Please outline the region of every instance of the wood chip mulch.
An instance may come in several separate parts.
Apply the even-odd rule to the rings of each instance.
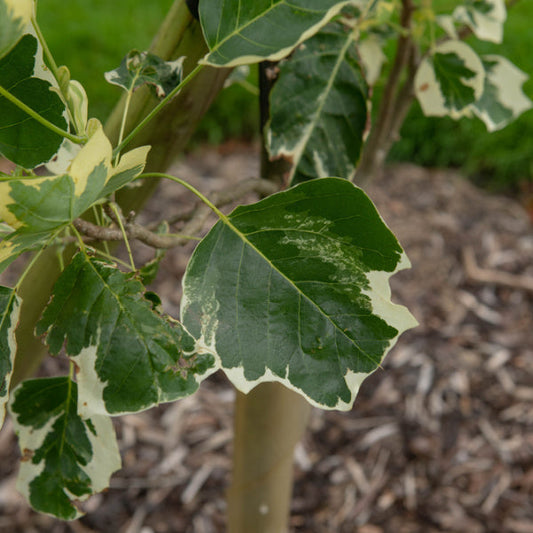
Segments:
[[[365,381],[351,413],[313,411],[309,431],[295,453],[295,485],[291,519],[291,532],[328,533],[533,533],[533,252],[533,228],[524,210],[514,200],[484,194],[451,171],[431,171],[408,165],[390,167],[368,192],[408,253],[414,268],[396,275],[392,282],[394,301],[408,306],[421,325],[403,336],[378,371]],[[155,533],[218,533],[224,531],[225,490],[230,480],[233,390],[224,377],[218,374],[205,381],[196,395],[175,403],[115,420],[124,467],[112,478],[110,490],[86,502],[87,515],[78,521],[63,523],[31,512],[14,488],[18,453],[9,421],[0,434],[0,533],[66,532]],[[215,176],[246,177],[257,174],[255,154],[243,151],[223,157],[215,152],[198,153],[174,169],[206,187],[216,187]],[[177,316],[179,279],[185,264],[184,253],[175,250],[166,256],[156,288],[164,297],[165,308]],[[147,210],[160,215],[179,204],[183,197],[164,187]],[[46,362],[45,373],[56,371],[57,359]]]

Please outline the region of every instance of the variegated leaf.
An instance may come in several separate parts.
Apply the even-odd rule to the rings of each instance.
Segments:
[[[454,19],[470,27],[474,34],[480,39],[497,43],[501,43],[503,39],[503,28],[506,18],[506,11],[505,0],[465,0],[462,4],[457,6],[453,13]]]
[[[243,0],[202,0],[199,6],[200,20],[206,41],[211,51],[204,59],[205,62],[214,66],[234,66],[268,60],[278,60],[286,56],[300,43],[312,36],[346,5],[357,3],[352,1],[326,0],[266,0],[247,1]]]
[[[353,174],[361,150],[367,118],[367,87],[362,74],[352,31],[348,32],[339,24],[331,24],[303,44],[290,59],[280,65],[280,74],[270,96],[270,120],[267,131],[268,148],[272,158],[287,157],[292,163],[289,179],[290,183],[334,175],[349,177]]]
[[[45,245],[47,240],[52,236],[48,232],[40,233],[28,233],[20,230],[12,231],[0,239],[0,273],[4,271],[18,256],[27,251],[41,248]]]
[[[9,395],[9,389],[16,350],[16,343],[15,332],[18,322],[21,301],[14,289],[0,286],[0,428],[2,426],[5,414],[5,408]]]
[[[173,61],[165,61],[152,53],[133,50],[128,53],[123,60],[118,68],[105,73],[105,77],[108,82],[118,86],[127,91],[133,91],[143,85],[147,84],[155,89],[157,97],[162,98],[170,92],[181,82],[184,57],[181,57]]]
[[[389,277],[409,265],[407,257],[365,193],[347,180],[334,177],[308,181],[249,206],[241,206],[219,221],[195,249],[184,276],[181,314],[183,323],[197,340],[197,349],[212,352],[230,380],[241,392],[247,392],[263,381],[277,381],[302,394],[313,404],[326,409],[349,409],[353,403],[361,382],[380,365],[385,355],[403,331],[417,324],[407,309],[390,301]]]
[[[34,13],[34,0],[0,0],[0,58],[7,54],[23,35],[26,27]]]
[[[359,55],[361,59],[361,63],[365,72],[365,79],[370,86],[374,85],[379,78],[383,64],[388,60],[383,50],[384,44],[377,35],[371,33],[368,37],[358,43],[358,47]]]
[[[416,95],[424,113],[429,116],[449,116],[456,119],[466,115],[470,112],[471,105],[481,97],[483,90],[485,75],[485,70],[479,56],[466,44],[460,41],[450,40],[436,47],[432,54],[425,58],[420,65],[414,81]]]
[[[35,510],[66,520],[72,520],[82,515],[78,503],[108,487],[111,474],[120,468],[121,462],[113,426],[109,417],[100,415],[80,416],[77,410],[77,384],[66,377],[55,377],[25,381],[14,390],[10,404],[10,410],[23,456],[17,481],[17,489],[24,495]]]
[[[86,144],[74,158],[65,174],[41,177],[15,177],[8,180],[0,181],[0,218],[11,226],[27,233],[49,232],[66,225],[79,216],[95,202],[132,180],[142,172],[149,147],[142,147],[125,154],[116,168],[111,165],[112,148],[100,124]]]
[[[194,340],[180,324],[159,314],[143,296],[144,289],[141,283],[120,271],[113,265],[95,260],[80,251],[62,274],[55,285],[52,299],[37,327],[37,334],[46,333],[46,341],[52,354],[57,354],[66,340],[66,352],[76,364],[79,389],[79,411],[85,417],[94,413],[114,415],[146,409],[163,402],[168,402],[192,394],[204,376],[214,371],[214,358],[209,354],[195,353]]]
[[[10,52],[0,60],[0,86],[55,125],[63,129],[67,129],[66,109],[62,100],[55,92],[51,91],[53,79],[48,71],[43,68],[42,50],[38,41],[32,34],[26,34]],[[63,141],[63,137],[53,132],[32,118],[28,114],[6,98],[0,95],[0,153],[20,166],[30,169],[48,161],[56,154]]]
[[[486,73],[484,89],[482,96],[473,106],[473,111],[485,124],[489,131],[499,130],[515,119],[522,113],[531,108],[533,103],[522,91],[522,86],[529,77],[504,57],[493,55],[487,55],[482,58]]]

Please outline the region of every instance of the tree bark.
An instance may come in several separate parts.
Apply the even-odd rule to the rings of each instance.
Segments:
[[[233,478],[228,494],[228,533],[284,533],[288,531],[288,524],[293,481],[293,459],[295,446],[303,436],[309,416],[311,406],[302,396],[277,383],[262,383],[255,388],[247,395],[237,393],[235,408],[235,429],[233,460]]]
[[[286,533],[288,528],[293,481],[293,459],[295,447],[304,434],[311,407],[301,395],[288,389],[279,383],[261,383],[246,395],[238,392],[235,403],[233,467],[232,480],[228,493],[228,533]],[[268,156],[263,138],[263,152],[261,156],[261,174],[263,178],[281,186],[284,182],[284,177],[291,164],[285,160],[271,161]],[[262,63],[259,70],[261,125],[262,135],[268,120],[268,96],[275,79],[266,72],[276,65],[268,63]]]

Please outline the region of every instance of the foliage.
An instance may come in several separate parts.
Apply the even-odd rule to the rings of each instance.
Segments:
[[[456,121],[446,117],[428,120],[416,104],[411,110],[403,126],[400,139],[391,150],[390,156],[391,160],[404,160],[427,166],[460,167],[468,175],[474,178],[480,186],[501,190],[515,190],[521,181],[533,181],[533,170],[531,166],[531,154],[533,150],[533,112],[529,111],[503,129],[489,135],[481,123],[466,118]],[[533,16],[533,4],[529,2],[518,2],[508,12],[503,42],[499,44],[468,38],[467,42],[479,53],[488,54],[500,54],[521,67],[526,72],[533,73],[533,59],[524,43],[530,30],[529,22]],[[533,78],[524,83],[524,93],[533,99]]]
[[[248,392],[260,382],[279,381],[323,409],[351,409],[361,381],[378,367],[401,333],[417,323],[406,308],[392,303],[388,278],[410,264],[405,253],[366,195],[352,180],[360,178],[358,163],[374,156],[371,141],[390,117],[380,118],[367,143],[370,108],[368,95],[382,58],[381,41],[387,36],[424,54],[419,64],[411,64],[408,79],[426,113],[438,116],[478,115],[489,129],[501,128],[531,104],[521,93],[522,76],[517,69],[498,70],[505,60],[494,55],[480,57],[459,38],[457,27],[465,22],[479,38],[501,39],[504,6],[500,0],[469,4],[441,21],[444,42],[437,42],[434,15],[424,7],[413,14],[408,1],[397,18],[395,1],[336,0],[255,2],[202,0],[199,14],[209,53],[188,72],[183,72],[183,57],[168,61],[137,51],[128,53],[120,66],[107,72],[106,79],[126,92],[119,138],[113,147],[97,118],[89,118],[86,92],[65,67],[57,67],[34,16],[24,31],[12,0],[0,0],[8,30],[0,62],[0,110],[4,110],[1,152],[17,165],[15,172],[0,177],[0,221],[4,224],[0,249],[0,271],[25,251],[35,251],[30,267],[46,248],[74,243],[78,253],[63,268],[37,329],[54,356],[63,349],[70,361],[69,376],[22,382],[10,395],[9,408],[25,455],[17,486],[36,509],[68,520],[80,515],[77,502],[104,488],[120,462],[109,416],[139,411],[192,394],[206,377],[220,367],[239,391]],[[280,61],[278,79],[270,99],[270,119],[264,130],[272,158],[285,157],[292,166],[286,178],[287,189],[227,214],[184,180],[165,174],[143,173],[150,146],[123,152],[133,138],[207,65],[222,67],[246,65],[265,60]],[[175,242],[169,233],[153,233],[122,214],[113,194],[138,179],[167,178],[192,191],[220,219],[195,248],[183,280],[181,322],[160,313],[157,296],[147,292],[142,282],[158,261],[137,269],[130,252],[130,264],[121,263],[86,241],[113,239],[118,231],[130,251],[129,238],[139,238],[157,248]],[[13,288],[0,287],[0,400],[5,406],[16,350],[15,335],[21,302],[19,291],[28,267]],[[147,83],[160,99],[156,107],[128,131],[126,126],[132,93]],[[37,107],[44,94],[54,98],[44,110]],[[33,146],[37,138],[44,141],[38,152]],[[33,168],[45,163],[44,175]],[[88,211],[99,224],[86,220]]]

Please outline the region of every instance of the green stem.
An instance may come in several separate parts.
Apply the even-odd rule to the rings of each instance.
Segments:
[[[72,134],[60,128],[45,118],[7,91],[4,87],[0,86],[0,95],[3,96],[38,122],[58,135],[67,139],[76,144],[84,144],[87,140],[87,136],[80,137]]]
[[[131,100],[132,93],[132,89],[128,90],[124,107],[123,115],[120,128],[118,142],[119,147],[123,140],[126,123],[127,118]],[[115,165],[117,165],[120,156],[120,152],[117,147],[115,158]]]
[[[37,251],[29,262],[26,266],[23,272],[18,279],[14,289],[16,291],[19,289],[25,278],[33,266],[38,260],[41,255],[44,251],[56,238],[59,232],[54,232],[48,240],[42,247],[39,251]]]
[[[151,177],[168,179],[177,183],[178,183],[186,188],[194,194],[203,202],[221,219],[226,221],[227,217],[205,196],[191,185],[185,181],[169,174],[153,172],[154,173],[149,173],[143,174],[138,178],[147,178]]]
[[[95,248],[94,251],[96,254],[114,263],[116,263],[126,268],[127,269],[131,270],[131,265],[128,263],[120,259],[97,248]]]
[[[37,37],[43,49],[43,51],[49,67],[52,73],[56,80],[59,80],[58,67],[48,46],[45,39],[43,34],[34,16],[31,21],[34,29],[37,35]]]
[[[76,127],[77,133],[83,136],[84,132],[78,130],[76,122],[74,119],[74,113],[71,107],[71,102],[69,101],[68,94],[63,93],[62,87],[59,81],[60,79],[59,69],[51,52],[35,17],[33,16],[31,21],[39,41],[43,49],[47,64],[54,77],[57,82],[61,97],[66,107],[70,123]]]
[[[131,248],[129,242],[129,241],[122,219],[120,212],[116,204],[110,202],[109,207],[113,212],[115,216],[116,221],[122,233],[125,244],[130,262],[132,270],[133,271],[137,270],[136,269]]]
[[[123,141],[118,144],[113,153],[114,156],[120,152],[161,110],[170,100],[194,78],[204,67],[204,65],[199,64],[182,80],[180,84],[173,89],[138,125],[125,137]]]

